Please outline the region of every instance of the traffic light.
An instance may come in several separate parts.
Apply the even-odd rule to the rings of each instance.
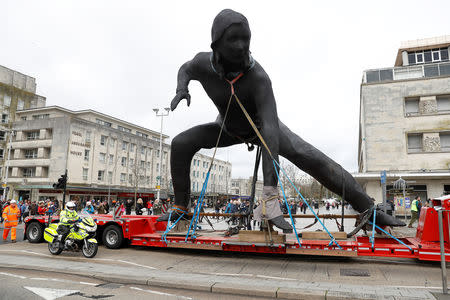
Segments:
[[[65,189],[67,181],[67,174],[63,174],[58,180],[58,182],[53,184],[53,188],[56,189]]]

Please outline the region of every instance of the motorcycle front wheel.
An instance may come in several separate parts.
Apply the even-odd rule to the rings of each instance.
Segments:
[[[62,247],[60,242],[58,241],[56,241],[52,243],[48,243],[48,247],[49,251],[52,255],[58,255],[63,251],[63,247]]]
[[[98,249],[98,245],[99,244],[95,243],[88,242],[83,244],[82,251],[83,255],[87,258],[93,258],[97,253]]]

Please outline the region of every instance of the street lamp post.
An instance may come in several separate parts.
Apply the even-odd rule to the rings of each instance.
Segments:
[[[160,109],[156,108],[152,110],[156,113],[156,117],[161,117],[161,121],[160,138],[160,151],[159,149],[160,160],[158,172],[157,187],[157,200],[160,200],[160,196],[162,177],[162,159],[163,155],[162,148],[162,138],[163,124],[163,120],[164,116],[168,116],[169,114],[170,108],[167,107],[163,109],[165,110],[161,110],[161,113],[159,113]]]
[[[10,160],[10,156],[12,144],[12,137],[14,132],[11,130],[7,130],[8,134],[9,132],[9,137],[8,154],[6,164],[5,177],[3,185],[3,200],[7,196],[6,193],[8,177],[9,167]]]

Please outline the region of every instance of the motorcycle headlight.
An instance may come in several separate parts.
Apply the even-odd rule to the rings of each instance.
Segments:
[[[86,226],[86,231],[89,232],[95,232],[97,229],[97,224],[94,224],[94,226]]]

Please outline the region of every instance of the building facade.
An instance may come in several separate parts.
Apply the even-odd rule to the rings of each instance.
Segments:
[[[16,119],[16,111],[25,109],[41,107],[45,106],[46,101],[45,97],[40,96],[36,94],[36,82],[35,78],[29,76],[3,66],[0,66],[0,106],[1,114],[0,137],[0,174],[3,185],[5,185],[6,177],[5,167],[8,154],[7,142],[10,138],[11,126]]]
[[[379,201],[383,198],[379,172],[387,171],[387,198],[393,198],[400,192],[394,188],[394,182],[400,178],[406,180],[409,199],[418,195],[424,199],[436,197],[450,192],[450,65],[449,58],[450,36],[403,42],[397,54],[394,67],[364,71],[360,99],[359,143],[358,159],[359,173],[354,176],[363,186],[368,194]],[[394,204],[407,208],[409,201],[399,201]]]
[[[218,196],[219,194],[226,195],[230,193],[231,181],[231,174],[232,166],[230,162],[225,161],[215,158],[210,174],[206,191],[206,194],[212,196]],[[191,195],[198,195],[202,190],[203,184],[205,181],[211,162],[211,157],[200,153],[196,153],[193,158],[191,164],[191,173],[190,177],[191,183]]]
[[[164,142],[169,136],[163,134],[163,151],[160,153],[159,146],[160,133],[124,121],[92,110],[73,111],[55,106],[39,108],[33,108],[17,111],[17,119],[12,125],[15,135],[12,141],[8,183],[13,191],[13,196],[37,200],[46,198],[62,200],[62,191],[54,190],[52,186],[63,173],[68,170],[67,199],[85,201],[93,199],[121,200],[123,198],[132,198],[136,195],[145,199],[154,197],[160,167],[162,174],[162,190],[167,192],[171,183],[169,177],[169,164],[170,146]],[[160,154],[164,162],[160,166]]]
[[[248,179],[244,178],[236,178],[232,179],[231,184],[231,193],[236,196],[238,196],[241,198],[249,198],[251,195],[253,176],[250,176]],[[261,180],[257,180],[255,186],[255,199],[256,201],[260,200],[262,196],[263,186],[263,181]]]

